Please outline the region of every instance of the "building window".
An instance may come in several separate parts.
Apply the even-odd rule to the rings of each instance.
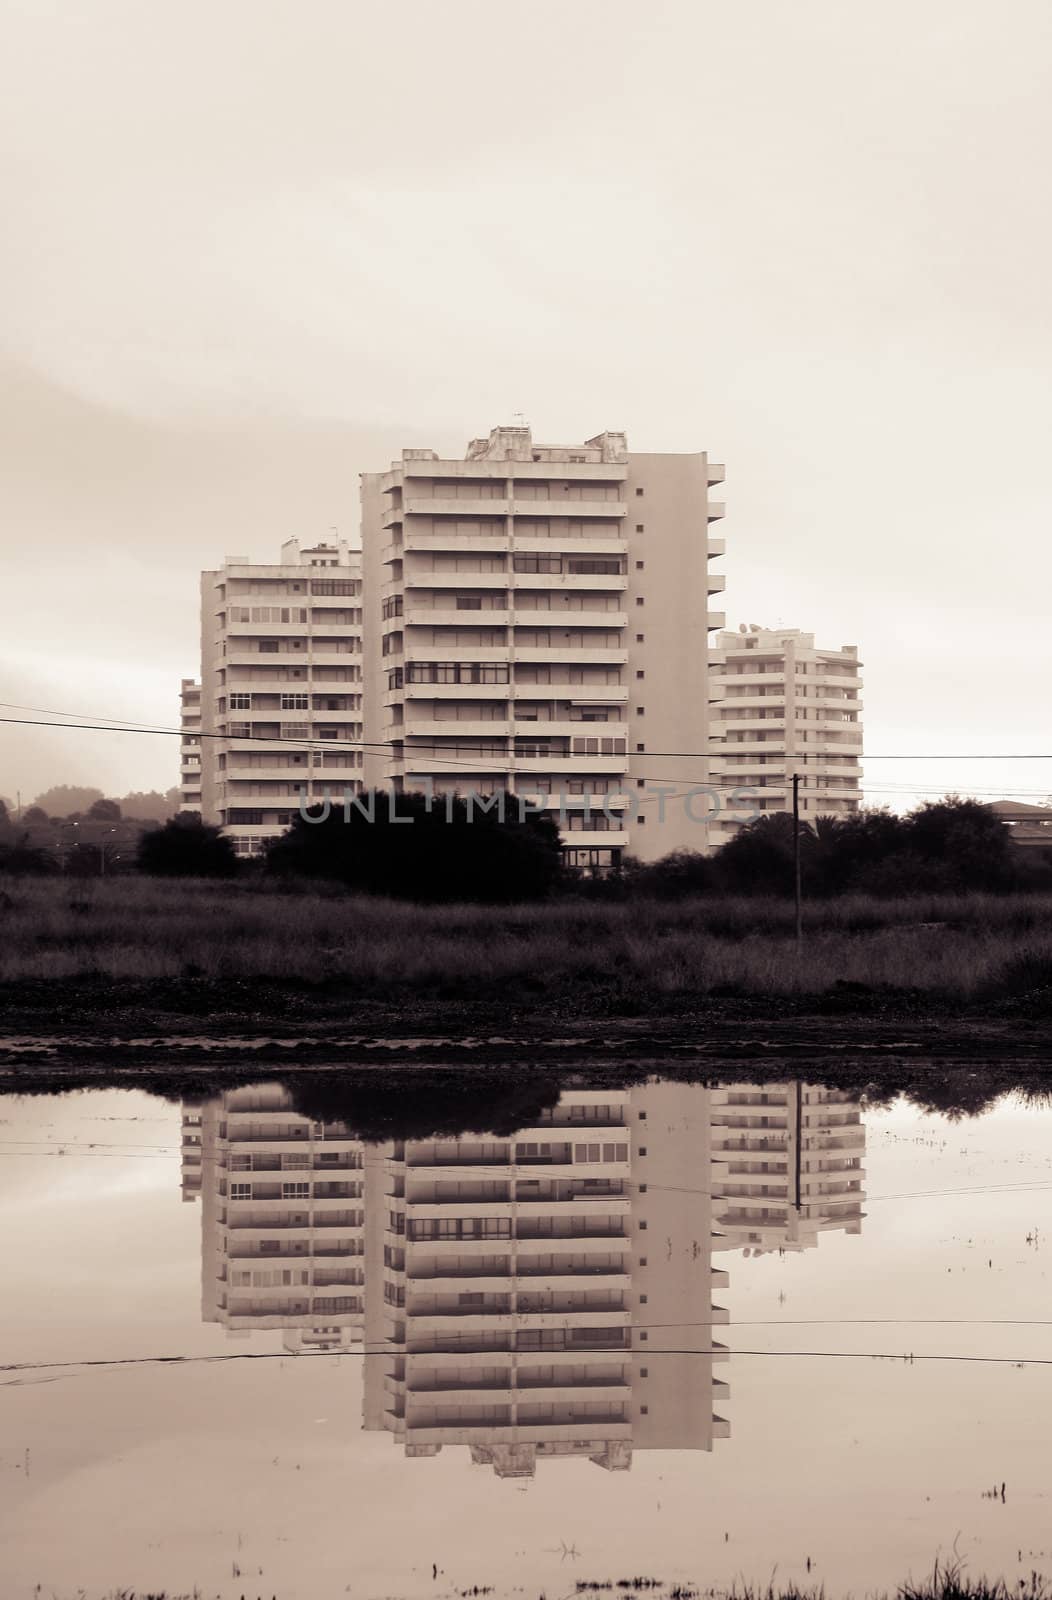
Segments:
[[[635,533],[640,534],[644,532],[644,524],[635,524]]]
[[[248,693],[236,693],[232,692],[229,697],[229,706],[231,710],[246,710],[251,708],[251,695]]]
[[[645,753],[645,744],[641,743],[636,743],[636,753]]]
[[[644,489],[641,487],[636,487],[635,492],[636,497],[642,497],[644,493]]]
[[[638,572],[644,570],[645,563],[641,560],[637,560],[635,563],[635,567]]]
[[[308,697],[306,693],[286,693],[280,695],[280,710],[308,710]]]
[[[310,1182],[283,1182],[282,1187],[282,1199],[305,1199],[310,1197]]]
[[[637,597],[635,603],[638,608],[644,605],[644,597]]]
[[[252,1187],[251,1183],[239,1182],[233,1182],[230,1187],[230,1198],[233,1200],[239,1200],[250,1199],[252,1195]]]

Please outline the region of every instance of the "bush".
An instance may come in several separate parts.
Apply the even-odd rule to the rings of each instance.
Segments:
[[[137,863],[141,871],[154,876],[219,878],[230,877],[236,873],[238,864],[232,843],[218,828],[205,825],[196,813],[175,816],[160,827],[143,834],[139,841]]]
[[[561,854],[558,827],[549,817],[527,814],[520,818],[518,800],[504,792],[489,798],[483,811],[479,802],[453,796],[433,800],[419,793],[394,795],[374,789],[343,808],[314,808],[308,818],[298,814],[288,832],[268,849],[267,868],[275,873],[336,880],[359,892],[433,903],[467,902],[508,903],[544,899],[561,878]]]

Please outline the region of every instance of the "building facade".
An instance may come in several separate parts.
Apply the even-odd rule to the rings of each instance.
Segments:
[[[260,853],[266,840],[285,832],[304,795],[355,792],[361,787],[363,722],[362,581],[360,553],[343,541],[301,549],[295,538],[283,544],[277,564],[257,565],[242,557],[228,557],[222,568],[201,575],[201,810],[206,822],[224,827],[240,856]]]
[[[706,848],[705,796],[684,797],[684,791],[707,783],[708,633],[724,621],[707,607],[725,581],[709,567],[724,545],[708,531],[724,510],[708,493],[724,476],[703,454],[631,454],[624,433],[604,433],[578,446],[537,445],[527,427],[503,427],[470,444],[464,459],[444,459],[431,450],[409,449],[386,473],[363,475],[361,490],[366,623],[365,720],[376,748],[364,765],[368,785],[442,793],[510,789],[558,819],[568,861],[585,868],[607,869],[627,851],[650,860],[678,847]],[[669,785],[667,752],[681,752]]]
[[[202,807],[201,782],[202,777],[201,740],[201,683],[194,679],[183,679],[181,683],[180,702],[180,812],[200,812]]]
[[[721,789],[721,807],[709,831],[713,847],[727,841],[751,815],[792,810],[792,774],[800,775],[800,814],[811,823],[819,815],[843,816],[861,808],[862,715],[860,665],[855,645],[833,650],[817,648],[813,636],[794,629],[772,630],[756,628],[718,634],[710,664],[712,782]]]

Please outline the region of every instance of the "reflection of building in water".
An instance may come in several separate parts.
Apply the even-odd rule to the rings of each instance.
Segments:
[[[570,1092],[538,1122],[508,1138],[483,1135],[381,1146],[367,1153],[366,1427],[389,1429],[412,1456],[436,1454],[446,1443],[463,1444],[501,1476],[530,1476],[538,1456],[581,1455],[608,1469],[627,1468],[634,1449],[707,1449],[730,1428],[712,1409],[727,1387],[713,1378],[713,1364],[725,1351],[712,1339],[712,1324],[728,1317],[712,1304],[712,1289],[728,1280],[710,1267],[709,1092],[697,1085],[651,1084],[635,1090]]]
[[[282,1329],[286,1348],[342,1348],[361,1338],[364,1287],[363,1146],[342,1123],[317,1123],[291,1110],[291,1096],[278,1084],[262,1084],[226,1092],[195,1111],[184,1111],[184,1196],[189,1178],[186,1161],[188,1118],[199,1118],[198,1183],[202,1198],[202,1315],[233,1331]]]
[[[738,1084],[712,1090],[713,1207],[720,1249],[741,1248],[756,1254],[773,1249],[798,1250],[817,1245],[820,1232],[832,1231],[861,1232],[865,1135],[858,1102],[839,1091],[789,1082],[758,1086]]]
[[[199,1196],[201,1185],[201,1111],[200,1107],[184,1106],[181,1117],[181,1187],[183,1202],[192,1202]]]

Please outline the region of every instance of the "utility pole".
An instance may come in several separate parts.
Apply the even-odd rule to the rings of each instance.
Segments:
[[[799,774],[794,773],[792,779],[793,801],[793,840],[794,874],[795,932],[798,953],[802,946],[802,904],[801,881],[801,842],[799,788],[800,782]]]

